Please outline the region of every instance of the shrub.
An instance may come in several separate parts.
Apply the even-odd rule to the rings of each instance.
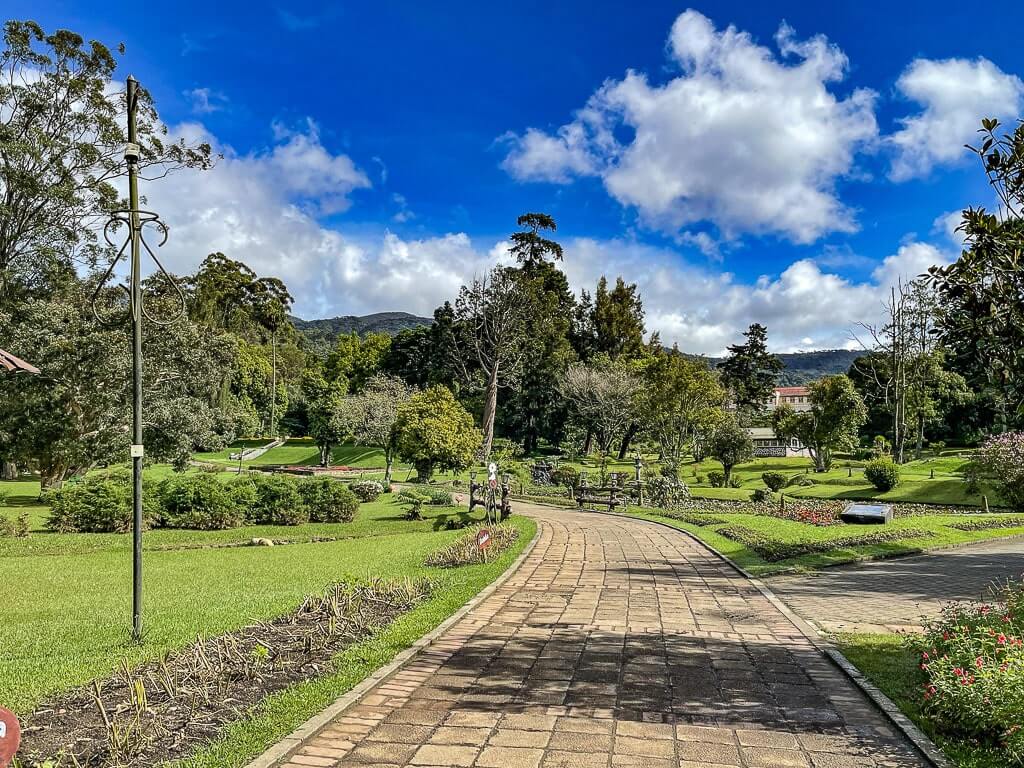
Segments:
[[[255,524],[284,525],[299,525],[309,521],[309,513],[304,505],[295,480],[290,478],[276,476],[252,475],[250,479],[254,486],[255,494],[255,503],[250,512],[249,519]]]
[[[551,473],[551,481],[557,485],[569,488],[573,488],[577,487],[579,480],[579,471],[570,465],[563,464],[559,466]]]
[[[1018,581],[1005,584],[994,595],[995,601],[981,605],[957,604],[946,607],[937,619],[926,626],[924,634],[909,641],[920,655],[920,666],[926,677],[922,698],[925,712],[943,729],[1002,748],[1013,764],[1024,764],[1024,584]]]
[[[866,477],[878,491],[888,491],[900,484],[900,468],[889,456],[881,456],[867,462],[864,469]]]
[[[1016,511],[1024,511],[1024,432],[1009,432],[988,438],[980,447],[975,457],[976,471],[993,480],[1004,501]]]
[[[229,489],[213,475],[204,473],[174,476],[168,478],[160,483],[158,492],[161,524],[166,527],[206,530],[221,530],[240,526],[245,521],[245,510],[237,504]]]
[[[425,488],[421,494],[426,504],[433,506],[448,506],[452,505],[452,495],[451,491],[440,488]]]
[[[778,492],[787,485],[788,479],[786,475],[780,472],[771,471],[762,473],[762,480],[769,489],[774,492]]]
[[[255,483],[251,476],[244,475],[232,479],[225,484],[226,488],[233,503],[247,521],[253,519],[253,510],[256,506],[258,501]]]
[[[679,506],[690,498],[690,494],[686,484],[676,477],[660,474],[650,478],[645,485],[645,491],[649,505],[657,508],[669,510]]]
[[[708,473],[708,481],[711,487],[720,488],[725,486],[725,473],[719,470],[713,470]]]
[[[772,501],[772,494],[770,490],[762,489],[759,488],[754,490],[751,499],[754,503],[763,503]]]
[[[127,475],[112,475],[105,476],[65,485],[60,489],[47,492],[44,500],[51,506],[51,513],[46,525],[50,530],[60,532],[126,532],[132,529],[133,514],[132,503],[132,488]],[[148,497],[143,504],[143,527],[148,529],[157,518],[156,509]]]
[[[822,540],[788,541],[772,538],[769,534],[754,530],[742,525],[731,525],[718,529],[718,533],[745,546],[767,562],[775,562],[799,556],[855,547],[927,537],[931,535],[927,530],[915,529],[888,529],[865,534]]]
[[[0,538],[8,537],[13,538],[22,538],[28,536],[29,530],[29,520],[27,511],[22,511],[14,521],[4,516],[0,516]],[[2,498],[0,498],[0,504],[2,504]]]
[[[946,442],[941,440],[934,440],[929,442],[928,447],[937,455],[941,454],[941,453],[946,447]]]
[[[338,481],[327,478],[304,479],[298,483],[298,489],[310,521],[332,523],[352,521],[359,506],[359,498],[350,488]]]
[[[372,502],[377,500],[385,491],[384,486],[378,481],[371,480],[352,483],[349,488],[361,502]]]
[[[815,485],[815,480],[810,475],[804,474],[798,474],[789,479],[787,485],[788,487],[799,486],[805,487]]]

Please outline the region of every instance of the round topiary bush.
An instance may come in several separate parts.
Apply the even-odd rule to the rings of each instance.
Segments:
[[[788,479],[786,475],[780,472],[769,471],[762,474],[762,479],[768,489],[774,492],[778,492],[787,485]]]
[[[360,501],[352,489],[338,481],[325,478],[302,480],[298,487],[310,521],[332,523],[352,521],[358,509]]]
[[[713,470],[708,473],[708,481],[711,487],[720,488],[725,486],[725,473],[719,470]]]
[[[299,492],[297,481],[290,478],[275,476],[252,475],[251,479],[255,492],[255,503],[249,514],[250,521],[257,524],[282,525],[297,525],[309,522],[309,513]]]
[[[349,488],[361,502],[372,502],[377,500],[385,491],[384,486],[378,481],[371,480],[367,481],[359,481],[351,484]]]
[[[884,492],[896,487],[900,482],[900,469],[890,456],[881,456],[866,463],[864,469],[866,477],[877,490]]]
[[[170,477],[160,483],[158,492],[161,524],[166,527],[205,530],[221,530],[241,526],[245,519],[245,510],[238,505],[229,488],[211,474],[189,474]]]

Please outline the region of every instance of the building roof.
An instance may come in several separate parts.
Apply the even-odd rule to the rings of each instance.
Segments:
[[[809,395],[809,388],[805,386],[789,386],[787,387],[779,387],[775,388],[776,394],[782,396],[798,396],[802,395],[804,396]]]
[[[39,374],[40,372],[37,368],[0,348],[0,367],[12,372],[22,371],[30,373]]]
[[[753,439],[772,439],[776,438],[774,430],[770,427],[746,427],[747,435]]]

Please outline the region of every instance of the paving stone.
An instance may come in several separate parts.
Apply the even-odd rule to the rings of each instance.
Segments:
[[[682,534],[646,522],[560,510],[520,507],[538,520],[541,536],[535,548],[511,577],[399,671],[375,686],[278,763],[277,767],[399,768],[834,768],[926,765],[893,728],[762,593],[700,545]]]

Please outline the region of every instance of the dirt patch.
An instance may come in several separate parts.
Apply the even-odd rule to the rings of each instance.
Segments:
[[[427,597],[428,585],[423,582],[373,582],[361,584],[336,584],[321,595],[307,597],[301,607],[292,614],[266,623],[259,623],[212,639],[200,640],[183,650],[133,669],[124,668],[110,678],[75,690],[38,708],[25,719],[20,759],[25,766],[42,766],[48,759],[63,765],[99,768],[156,766],[168,760],[184,757],[215,740],[224,726],[239,719],[266,696],[301,681],[332,672],[332,656],[371,635]]]

